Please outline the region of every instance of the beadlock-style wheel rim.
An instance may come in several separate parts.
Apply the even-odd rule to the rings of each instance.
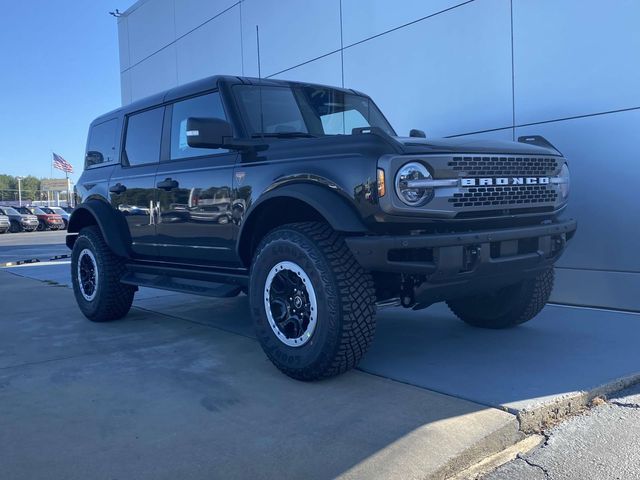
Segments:
[[[80,253],[78,259],[77,274],[80,291],[85,300],[91,301],[96,297],[98,286],[98,269],[95,257],[92,251],[88,249],[83,249]]]
[[[311,339],[317,324],[317,304],[315,291],[309,277],[299,265],[289,261],[282,261],[271,268],[266,280],[264,290],[264,299],[265,309],[269,325],[277,338],[286,345],[292,347],[299,347],[304,345]]]

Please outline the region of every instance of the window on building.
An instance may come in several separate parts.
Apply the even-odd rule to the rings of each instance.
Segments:
[[[190,117],[201,118],[215,118],[227,120],[219,92],[215,92],[175,103],[173,107],[171,131],[171,159],[179,159],[207,155],[218,154],[228,152],[226,149],[214,149],[192,148],[188,146],[186,134],[187,120]]]
[[[164,111],[164,107],[160,107],[140,113],[132,115],[128,118],[125,143],[124,156],[124,164],[132,166],[159,162],[162,130]]]

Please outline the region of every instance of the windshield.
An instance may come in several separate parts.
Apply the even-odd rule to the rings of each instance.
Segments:
[[[21,215],[16,210],[10,207],[2,207],[2,209],[1,209],[4,213],[6,215]]]
[[[36,207],[30,207],[26,209],[29,213],[30,212],[35,215],[45,215],[45,211],[44,213],[40,208]]]
[[[333,135],[351,135],[354,128],[365,127],[378,127],[390,135],[395,135],[393,129],[373,102],[367,97],[324,87],[308,86],[271,86],[237,85],[234,90],[244,122],[251,136],[259,136],[263,135],[289,137],[309,137]]]

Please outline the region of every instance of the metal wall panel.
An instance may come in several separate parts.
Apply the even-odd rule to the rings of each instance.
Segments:
[[[273,78],[324,84],[331,85],[335,85],[339,86],[341,83],[341,64],[340,53],[338,52],[321,58],[289,70],[273,77]]]
[[[175,17],[175,23],[176,37],[178,38],[184,35],[231,7],[238,4],[237,0],[176,0]]]
[[[262,76],[268,76],[331,52],[340,49],[340,0],[246,0],[241,3],[242,15],[244,74],[248,76],[257,76],[256,24],[260,26],[260,49]]]
[[[640,274],[636,273],[601,271],[577,269],[556,268],[554,289],[550,301],[556,303],[618,309],[634,311],[640,311],[640,297],[638,293],[640,289]]]
[[[175,44],[172,44],[133,67],[129,70],[131,77],[131,96],[133,100],[136,100],[160,91],[173,87],[177,85],[176,51]]]
[[[131,81],[131,70],[126,70],[120,74],[121,82],[121,101],[123,105],[128,104],[132,102]]]
[[[125,16],[118,18],[118,27],[119,49],[119,56],[120,72],[126,70],[130,65],[129,49],[128,22],[128,17]]]
[[[420,128],[432,136],[443,136],[509,126],[512,122],[510,23],[509,2],[488,1],[472,3],[370,40],[344,50],[344,68],[345,86],[365,91],[373,97],[400,133],[405,134],[412,128]]]
[[[591,117],[600,112],[640,107],[640,27],[640,1],[620,0],[615,2],[528,0],[478,0],[465,4],[460,0],[398,0],[392,3],[385,0],[306,0],[245,0],[214,20],[210,19],[236,3],[232,0],[149,0],[136,3],[119,22],[122,98],[124,103],[193,79],[219,73],[257,75],[255,24],[260,24],[262,75],[279,78],[340,85],[344,74],[345,86],[364,91],[374,98],[401,135],[411,128],[422,128],[430,137],[496,129],[473,137],[509,140],[515,135],[541,134],[550,139],[570,160],[573,179],[571,199],[567,214],[579,218],[579,231],[559,265],[553,301],[566,303],[640,310],[640,255],[635,250],[640,206],[631,187],[640,182],[639,158],[633,143],[640,128],[640,109]],[[513,128],[513,113],[517,125],[581,116],[587,117]],[[512,68],[511,3],[513,7],[514,72]],[[423,20],[418,20],[452,7],[456,7]],[[341,32],[345,48],[341,56]],[[515,82],[512,102],[512,73]]]
[[[640,3],[636,0],[619,0],[608,2],[577,0],[556,1],[552,0],[513,0],[516,125],[566,117],[640,106]]]
[[[640,205],[635,195],[635,186],[640,184],[640,156],[637,150],[637,141],[640,122],[640,110],[556,122],[516,129],[516,135],[541,134],[554,144],[569,160],[572,178],[570,200],[566,215],[579,219],[578,231],[569,248],[560,261],[559,266],[574,268],[640,272],[640,254],[638,249]]]
[[[181,84],[211,75],[219,74],[242,75],[242,55],[240,38],[241,34],[240,25],[240,8],[236,6],[222,14],[180,39],[176,42],[177,56],[177,69],[178,83]]]
[[[143,3],[127,16],[128,26],[130,61],[131,65],[135,65],[175,40],[174,0],[154,0]]]
[[[458,0],[395,0],[392,4],[387,0],[369,0],[365,3],[361,0],[342,0],[343,36],[345,46],[355,43],[425,17],[465,2]]]

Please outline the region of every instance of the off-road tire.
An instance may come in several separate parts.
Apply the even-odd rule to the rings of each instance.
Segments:
[[[338,375],[356,366],[369,348],[375,333],[375,295],[372,277],[355,261],[342,236],[325,223],[307,222],[285,225],[273,230],[264,237],[255,252],[251,269],[249,295],[252,316],[257,337],[265,353],[275,366],[288,376],[299,380],[310,381]],[[304,345],[292,347],[279,340],[269,324],[265,303],[265,284],[270,270],[281,261],[298,264],[309,278],[317,298],[317,323],[311,337]]]
[[[88,319],[94,322],[104,322],[119,319],[126,315],[131,307],[136,289],[136,287],[123,284],[119,281],[125,272],[125,262],[123,258],[114,254],[106,244],[98,227],[94,226],[84,227],[80,232],[73,248],[71,259],[71,273],[74,292],[76,300],[81,311]],[[80,254],[84,249],[89,249],[93,254],[97,263],[98,281],[95,298],[90,301],[84,298],[79,285],[78,274],[78,261]]]
[[[17,221],[13,220],[10,223],[10,227],[9,232],[12,233],[18,233],[23,231],[24,230],[23,228]]]
[[[523,280],[516,284],[502,288],[494,293],[460,298],[447,301],[448,306],[455,315],[466,323],[475,327],[495,329],[507,328],[522,324],[532,319],[544,308],[552,292],[554,281],[554,271],[551,267],[534,277]]]

